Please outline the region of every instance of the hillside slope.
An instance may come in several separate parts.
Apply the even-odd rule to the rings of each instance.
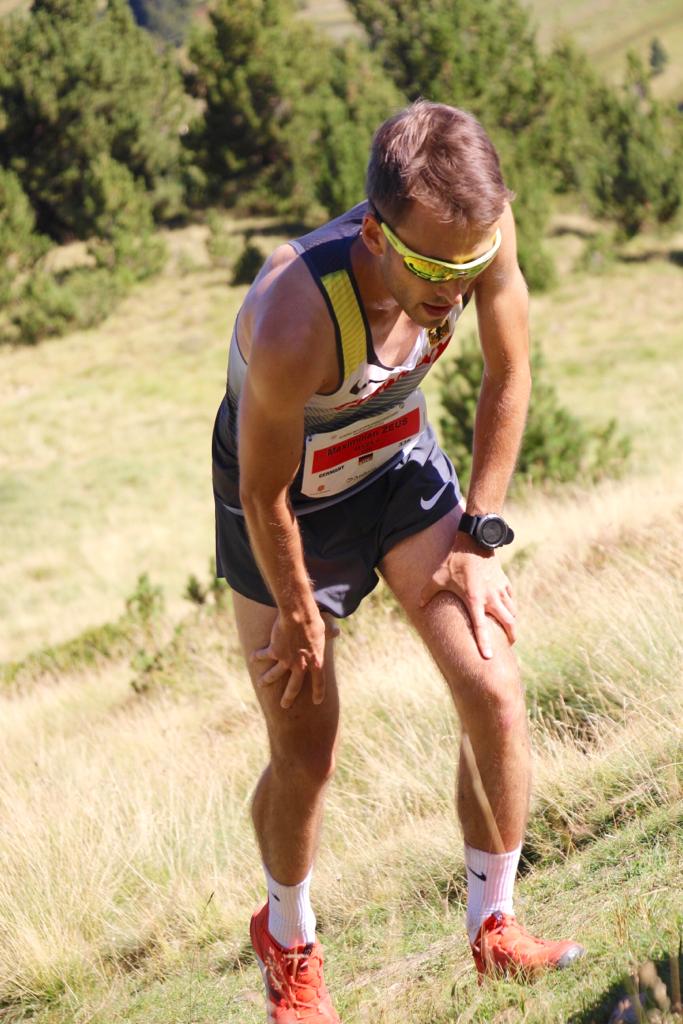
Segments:
[[[223,393],[229,332],[244,289],[229,288],[226,271],[210,267],[200,227],[168,235],[175,254],[163,276],[137,289],[101,327],[42,343],[39,348],[0,349],[0,468],[2,472],[3,529],[0,533],[0,662],[19,657],[36,647],[63,640],[84,628],[115,618],[142,571],[163,586],[173,611],[182,609],[181,595],[190,572],[204,578],[214,546],[210,473],[210,435],[214,414]],[[557,292],[532,299],[532,338],[544,350],[562,401],[595,422],[616,414],[623,428],[634,432],[634,467],[653,473],[680,449],[683,433],[678,404],[683,387],[683,293],[680,268],[670,256],[683,251],[683,237],[657,242],[638,239],[627,253],[630,262],[618,261],[602,273],[571,273],[572,264],[581,261],[582,237],[564,227],[550,239],[562,273]],[[425,383],[434,421],[438,418],[438,370]],[[474,316],[467,312],[459,331],[474,330]],[[265,250],[278,240],[271,234],[259,240]],[[239,238],[245,225],[231,225]]]
[[[461,845],[450,804],[457,729],[441,680],[414,636],[384,596],[373,598],[344,630],[338,648],[344,722],[338,773],[332,785],[314,896],[330,964],[329,977],[345,1024],[445,1024],[449,1021],[605,1022],[630,969],[649,958],[663,963],[677,950],[683,859],[683,643],[679,630],[683,609],[683,467],[678,467],[644,525],[634,525],[630,510],[635,480],[561,501],[554,509],[556,527],[573,520],[584,529],[565,530],[550,557],[530,557],[510,568],[524,614],[519,650],[527,687],[535,760],[535,793],[517,906],[531,928],[581,937],[591,955],[574,970],[527,986],[501,982],[478,988],[462,931],[463,889]],[[248,812],[250,791],[264,760],[264,729],[239,658],[231,612],[206,606],[188,615],[176,631],[156,619],[142,645],[146,657],[105,659],[95,668],[75,665],[57,679],[37,677],[1,698],[3,730],[0,775],[4,829],[0,883],[0,1000],[10,1021],[30,1011],[35,1024],[219,1024],[260,1024],[263,1018],[260,978],[246,939],[247,919],[263,888]]]

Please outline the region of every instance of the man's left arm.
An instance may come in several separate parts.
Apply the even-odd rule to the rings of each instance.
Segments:
[[[479,334],[484,360],[484,369],[475,423],[472,470],[467,499],[467,512],[473,515],[491,512],[501,512],[520,446],[526,419],[531,383],[529,366],[528,295],[526,284],[518,265],[513,214],[508,205],[501,223],[503,241],[497,258],[486,273],[477,281],[475,289]]]
[[[475,423],[472,470],[465,511],[472,515],[501,512],[518,453],[525,424],[531,385],[529,364],[528,317],[528,297],[526,285],[518,265],[513,214],[508,205],[500,223],[503,238],[497,258],[476,282],[475,292],[480,339],[484,360],[484,370]],[[492,652],[487,615],[496,619],[504,628],[511,643],[516,639],[515,608],[509,583],[494,552],[482,547],[464,532],[458,532],[451,552],[424,589],[422,595],[423,606],[440,590],[451,590],[463,600],[471,620],[476,640],[483,658],[491,658]]]

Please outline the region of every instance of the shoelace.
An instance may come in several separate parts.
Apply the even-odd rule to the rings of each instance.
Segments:
[[[487,938],[493,934],[502,934],[510,925],[514,923],[516,935],[512,942],[510,949],[511,952],[518,948],[520,944],[520,940],[527,939],[531,940],[536,946],[547,946],[546,942],[533,936],[518,922],[499,913],[494,914],[496,922],[494,926],[489,928],[482,936],[481,947],[485,947]]]
[[[317,1012],[317,1007],[309,1001],[302,1000],[299,996],[300,989],[312,989],[319,998],[320,976],[322,968],[322,960],[320,956],[314,953],[308,947],[301,952],[283,952],[279,960],[272,956],[267,957],[267,965],[272,977],[274,986],[279,993],[287,999],[292,1008],[298,1011],[309,1011],[305,1016],[301,1015],[299,1019],[304,1020],[312,1014]],[[313,976],[301,981],[299,975],[302,969],[311,966],[310,975]],[[291,969],[283,970],[281,965],[283,961],[289,965]]]

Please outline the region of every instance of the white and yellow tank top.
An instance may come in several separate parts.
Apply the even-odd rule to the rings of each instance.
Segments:
[[[304,445],[300,467],[289,493],[296,514],[321,508],[347,497],[391,468],[408,452],[426,426],[425,402],[418,385],[445,350],[464,306],[456,306],[440,327],[421,330],[411,352],[399,366],[387,367],[376,357],[370,330],[351,265],[349,248],[358,236],[367,204],[363,202],[315,231],[290,243],[309,269],[327,304],[335,331],[341,382],[332,394],[314,394],[304,408]],[[240,350],[235,327],[230,345],[226,394],[217,414],[213,440],[214,491],[224,503],[240,513],[237,450],[237,419],[239,398],[247,367]]]

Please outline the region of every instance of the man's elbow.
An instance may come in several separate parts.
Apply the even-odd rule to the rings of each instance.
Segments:
[[[246,477],[242,474],[240,478],[239,495],[240,505],[245,512],[255,514],[267,512],[281,505],[287,505],[288,485],[275,484],[271,481],[250,475]]]

